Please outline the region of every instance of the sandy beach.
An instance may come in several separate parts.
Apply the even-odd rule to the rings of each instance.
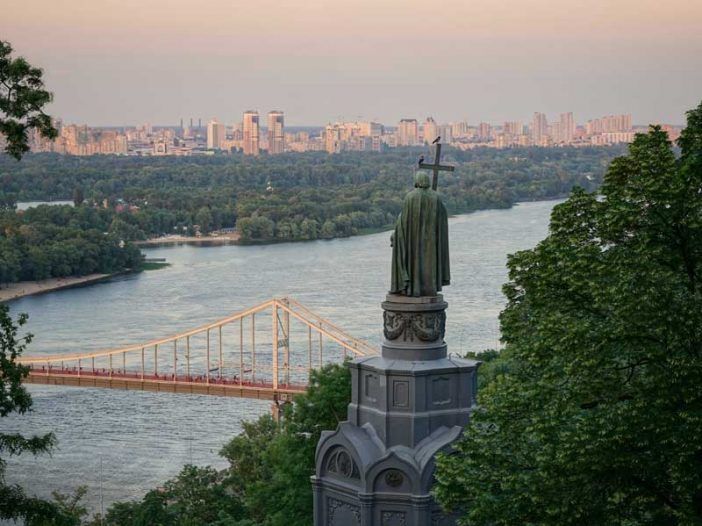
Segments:
[[[91,274],[86,276],[76,277],[53,278],[44,280],[12,283],[7,286],[0,288],[0,302],[7,301],[30,295],[39,294],[62,289],[91,283],[103,280],[111,276],[109,274]]]
[[[140,241],[133,241],[132,243],[139,246],[155,246],[175,244],[215,245],[226,244],[236,244],[240,238],[239,232],[233,232],[214,236],[193,236],[171,235]]]

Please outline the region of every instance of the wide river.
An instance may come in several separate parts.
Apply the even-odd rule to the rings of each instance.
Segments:
[[[28,330],[35,335],[28,354],[84,351],[137,343],[197,326],[276,296],[289,295],[359,338],[378,344],[382,333],[380,304],[389,285],[389,232],[346,239],[260,246],[168,247],[145,250],[149,257],[166,257],[171,266],[166,269],[119,277],[100,284],[20,299],[11,303],[12,313],[29,313]],[[51,456],[23,456],[9,460],[7,478],[44,497],[54,491],[71,492],[80,484],[88,486],[87,504],[94,512],[114,501],[137,498],[179,472],[185,463],[222,467],[227,464],[217,454],[222,445],[241,430],[241,423],[270,410],[269,402],[241,399],[99,389],[28,386],[35,404],[32,413],[2,419],[3,431],[27,434],[54,432],[59,444]],[[446,338],[450,352],[478,351],[499,346],[498,315],[505,303],[500,287],[506,280],[506,255],[533,246],[547,234],[549,214],[556,201],[522,203],[511,209],[486,211],[450,218],[452,285],[443,291],[449,305]]]

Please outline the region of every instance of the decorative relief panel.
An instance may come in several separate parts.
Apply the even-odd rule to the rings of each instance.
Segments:
[[[367,400],[374,403],[377,402],[377,399],[379,388],[378,374],[369,373],[364,376],[364,395]]]
[[[424,342],[433,342],[439,340],[443,340],[445,333],[446,314],[444,310],[425,313],[411,313],[384,311],[384,334],[387,340],[394,340],[402,337],[404,341],[415,341],[415,339]]]
[[[403,473],[398,470],[393,469],[386,471],[384,478],[385,482],[389,487],[396,488],[401,486],[404,481],[404,477]]]
[[[327,461],[326,468],[327,473],[332,473],[343,478],[356,479],[360,479],[360,474],[357,466],[348,452],[340,446],[331,451]]]
[[[409,407],[409,382],[402,380],[393,380],[393,406],[396,407],[405,408]]]
[[[451,383],[449,378],[443,376],[432,379],[431,394],[432,392],[432,404],[435,406],[439,406],[446,405],[451,403],[450,388]]]
[[[398,469],[390,468],[378,474],[374,482],[373,489],[374,492],[387,493],[391,493],[410,494],[412,490],[410,477]]]
[[[327,502],[327,517],[326,526],[351,526],[355,525],[360,526],[361,522],[361,515],[359,506],[353,505],[349,503],[336,499],[332,497],[328,497]]]
[[[383,511],[381,515],[381,522],[382,526],[407,526],[406,513],[401,511]]]

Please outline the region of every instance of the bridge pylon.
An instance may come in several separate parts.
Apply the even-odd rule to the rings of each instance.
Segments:
[[[311,371],[328,363],[343,361],[348,355],[365,356],[378,353],[367,343],[351,336],[335,324],[316,314],[292,298],[284,297],[272,299],[213,322],[171,336],[112,349],[75,353],[23,356],[19,361],[31,369],[26,383],[216,395],[289,401],[294,394],[304,391],[308,385]],[[266,316],[270,316],[269,323],[265,323]]]

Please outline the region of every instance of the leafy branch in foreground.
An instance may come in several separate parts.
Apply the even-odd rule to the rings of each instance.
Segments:
[[[25,437],[17,433],[0,433],[0,520],[9,520],[22,521],[29,526],[50,524],[71,526],[79,523],[79,518],[69,513],[67,507],[27,495],[20,486],[5,483],[6,460],[2,457],[28,453],[36,455],[50,452],[56,443],[54,434],[39,436]],[[16,322],[11,318],[8,305],[0,303],[0,418],[5,417],[12,413],[24,414],[31,409],[32,401],[22,382],[29,372],[28,368],[16,362],[32,339],[30,333],[20,337],[18,330],[27,323],[27,316],[23,314],[19,316]]]
[[[548,237],[533,249],[513,254],[508,261],[510,281],[503,287],[509,303],[500,318],[505,348],[492,364],[492,376],[479,394],[480,407],[453,455],[442,457],[438,462],[436,494],[443,506],[463,510],[462,525],[579,525],[618,526],[702,524],[702,256],[702,105],[688,113],[688,123],[679,141],[681,155],[677,159],[666,133],[654,125],[647,134],[638,134],[627,155],[616,159],[610,166],[599,195],[576,189],[566,203],[554,207]]]
[[[57,137],[57,131],[52,124],[51,117],[43,112],[43,107],[52,100],[52,94],[44,89],[42,69],[32,66],[22,57],[12,58],[13,49],[8,41],[0,41],[0,134],[4,136],[6,141],[5,151],[14,158],[18,160],[29,151],[28,138],[28,131],[37,130],[44,138],[51,139]]]

